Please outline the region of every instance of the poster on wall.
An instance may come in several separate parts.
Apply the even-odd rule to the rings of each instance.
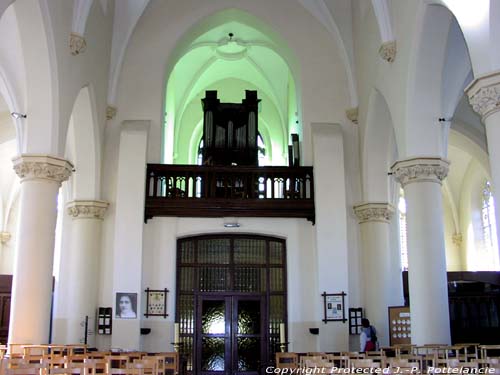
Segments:
[[[327,323],[329,321],[339,321],[346,322],[347,320],[345,316],[345,309],[344,298],[346,294],[345,292],[338,293],[333,293],[327,294],[325,291],[322,295],[324,300],[324,317],[323,322]]]
[[[116,292],[116,305],[115,309],[116,313],[115,318],[120,319],[137,319],[137,293]]]

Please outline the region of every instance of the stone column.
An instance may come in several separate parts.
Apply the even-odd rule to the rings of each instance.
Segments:
[[[496,204],[495,211],[497,231],[500,235],[500,150],[498,146],[500,143],[500,70],[477,78],[466,88],[466,92],[469,98],[469,101],[475,112],[479,114],[485,126],[487,139],[493,192],[494,199]]]
[[[94,318],[96,314],[99,267],[99,255],[101,231],[101,225],[108,203],[103,201],[83,200],[75,200],[67,204],[68,214],[73,218],[69,251],[69,260],[67,271],[70,275],[69,284],[68,306],[70,306],[68,320],[67,343],[83,343],[85,332],[85,316],[89,317],[91,326],[95,325]],[[90,337],[88,343],[91,347],[96,345]]]
[[[441,183],[448,173],[449,161],[439,158],[423,157],[403,160],[395,163],[391,169],[393,174],[404,188],[407,207],[408,253],[409,269],[409,287],[412,328],[412,344],[450,344],[450,331],[445,248]]]
[[[63,159],[45,155],[33,155],[25,154],[13,159],[14,169],[21,179],[19,218],[17,233],[17,241],[13,280],[9,333],[9,343],[47,343],[49,339],[50,315],[51,310],[53,262],[55,238],[55,230],[57,214],[57,196],[62,182],[68,179],[73,168],[71,163]]]
[[[365,315],[377,329],[377,336],[381,346],[389,346],[388,307],[402,303],[392,292],[392,283],[397,282],[401,283],[401,275],[398,269],[391,269],[391,254],[390,231],[389,223],[394,212],[394,207],[388,203],[373,202],[358,205],[353,208],[359,220],[361,233],[362,251],[362,279],[364,283],[364,299]]]

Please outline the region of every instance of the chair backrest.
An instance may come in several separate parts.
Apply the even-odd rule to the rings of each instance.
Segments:
[[[275,356],[276,364],[276,368],[297,368],[298,366],[298,357],[297,353],[285,352],[277,352]]]
[[[154,361],[156,367],[156,371],[157,375],[163,375],[164,373],[165,363],[165,359],[163,356],[159,355],[149,355],[143,357],[142,360],[149,361]]]
[[[377,362],[375,362],[371,359],[355,359],[351,360],[351,366],[355,368],[380,368],[381,366],[381,364]]]
[[[112,356],[108,356],[105,358],[106,364],[106,369],[105,371],[107,375],[111,374],[111,370],[116,369],[123,369],[127,368],[128,362],[129,364],[130,359],[128,356],[124,355],[110,355]],[[115,374],[119,374],[119,372],[114,372]]]
[[[328,354],[327,356],[327,360],[331,362],[333,366],[340,368],[349,368],[350,363],[350,359],[349,356]]]
[[[145,357],[141,358],[143,359],[134,359],[133,363],[128,364],[128,367],[133,368],[142,368],[145,375],[158,375],[157,371],[157,361],[153,359],[144,359]]]
[[[164,365],[164,373],[165,375],[174,374],[174,375],[179,373],[179,353],[177,352],[165,352],[156,354],[163,357]]]
[[[102,374],[106,372],[107,364],[106,359],[104,358],[96,358],[94,359],[86,359],[84,360],[84,364],[85,374],[87,375]]]

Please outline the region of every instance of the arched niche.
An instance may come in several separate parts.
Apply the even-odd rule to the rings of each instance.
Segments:
[[[264,132],[269,136],[269,140],[265,139],[267,149],[272,150],[272,154],[280,157],[272,160],[273,165],[286,165],[285,155],[291,132],[302,134],[299,120],[298,95],[297,86],[291,66],[297,66],[295,59],[275,32],[251,15],[236,9],[228,9],[208,17],[190,30],[177,45],[167,69],[168,79],[166,87],[164,143],[164,162],[184,163],[192,159],[193,149],[186,145],[193,144],[192,137],[198,132],[193,132],[202,115],[200,101],[206,90],[218,90],[221,102],[240,102],[243,97],[245,89],[257,90],[263,104],[259,112],[260,126],[267,126]],[[283,57],[282,53],[290,58],[291,63]]]

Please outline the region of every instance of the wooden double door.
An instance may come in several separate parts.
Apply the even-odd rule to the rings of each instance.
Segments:
[[[198,315],[196,321],[197,330],[195,335],[196,345],[196,373],[202,375],[252,375],[262,373],[262,364],[268,349],[268,339],[265,328],[268,324],[266,315],[265,296],[259,295],[227,294],[207,294],[198,296]]]

